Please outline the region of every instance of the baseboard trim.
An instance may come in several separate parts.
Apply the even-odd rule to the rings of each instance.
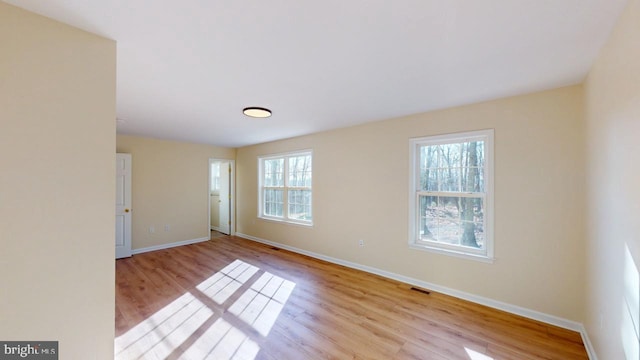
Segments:
[[[148,252],[171,248],[186,245],[193,244],[201,242],[210,240],[210,237],[204,237],[200,238],[188,240],[153,246],[137,249],[132,250],[132,255],[134,255]]]
[[[581,324],[580,335],[581,333],[582,340],[590,360],[598,360],[595,350],[592,343],[589,338],[588,333],[585,327]]]
[[[264,239],[237,232],[236,236],[261,243],[277,247],[297,253],[332,263],[367,272],[412,285],[428,289],[465,300],[528,318],[574,331],[579,332],[582,336],[588,351],[591,360],[597,358],[591,357],[594,353],[583,325],[577,322],[514,305],[457,290],[409,277],[372,267],[324,255],[298,248]]]

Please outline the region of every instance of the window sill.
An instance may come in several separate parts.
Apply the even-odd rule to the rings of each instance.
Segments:
[[[302,222],[290,220],[274,218],[268,217],[258,216],[258,219],[270,222],[298,226],[309,228],[313,227],[313,222]]]
[[[472,260],[480,262],[489,263],[494,263],[495,258],[484,255],[475,254],[452,250],[439,248],[421,244],[411,243],[408,246],[412,249],[431,252],[460,258]]]

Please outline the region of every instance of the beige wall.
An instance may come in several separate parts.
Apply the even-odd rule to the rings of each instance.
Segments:
[[[588,178],[587,257],[587,307],[585,324],[600,359],[638,359],[638,336],[632,321],[638,326],[639,294],[638,267],[640,263],[640,163],[638,159],[640,147],[640,0],[631,0],[606,46],[602,51],[586,82],[585,94],[587,129]]]
[[[61,359],[112,359],[114,332],[114,284],[115,112],[116,46],[114,42],[73,28],[0,2],[0,170],[0,328],[0,340],[59,340]]]
[[[575,321],[581,321],[583,312],[584,270],[583,212],[584,198],[584,180],[582,88],[578,86],[390,120],[238,149],[237,158],[237,198],[238,232],[325,255],[353,262]],[[416,250],[408,249],[408,208],[409,138],[487,128],[495,128],[495,263],[489,264]],[[257,156],[312,147],[314,154],[314,227],[289,226],[257,219]],[[357,239],[365,239],[366,247],[358,248]]]
[[[208,206],[209,190],[209,158],[235,159],[235,149],[225,148],[210,145],[196,144],[122,135],[117,135],[117,152],[132,153],[132,246],[134,250],[209,237],[209,210]],[[155,229],[155,233],[148,232],[152,225]],[[165,231],[165,225],[169,225],[169,231]]]
[[[401,118],[238,149],[237,154],[237,208],[239,232],[410,277],[579,322],[584,321],[600,359],[637,357],[638,339],[633,327],[637,323],[640,250],[640,166],[635,159],[640,129],[640,0],[632,0],[586,81],[585,88],[577,86]],[[0,298],[0,340],[58,340],[64,358],[113,358],[114,313],[113,226],[115,115],[115,43],[0,2],[0,161],[4,170],[0,174],[0,276],[3,288]],[[407,248],[408,138],[486,128],[495,128],[496,161],[495,264],[485,264]],[[139,249],[207,237],[208,158],[236,158],[235,149],[119,135],[116,150],[133,154],[133,249]],[[310,148],[314,150],[314,228],[278,224],[257,219],[257,155]],[[357,247],[358,238],[367,241],[364,248]]]

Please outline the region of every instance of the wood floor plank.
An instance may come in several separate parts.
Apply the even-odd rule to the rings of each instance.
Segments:
[[[432,351],[428,348],[426,348],[411,342],[407,342],[395,356],[393,359],[404,360],[408,359],[421,360],[450,360],[461,359],[468,360],[468,357],[464,358],[458,358],[446,357]]]
[[[405,359],[466,360],[483,355],[490,360],[588,359],[578,333],[510,314],[435,292],[425,293],[411,290],[410,285],[239,238],[215,234],[211,241],[137,255],[116,261],[116,343],[127,348],[116,353],[117,359],[127,359],[127,354],[143,354],[142,358],[155,356],[174,359],[193,357],[199,358],[300,359]]]

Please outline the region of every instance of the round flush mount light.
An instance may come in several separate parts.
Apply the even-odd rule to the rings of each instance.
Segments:
[[[271,110],[265,108],[259,107],[247,107],[243,109],[243,113],[247,116],[257,118],[265,118],[270,117],[272,113]]]

